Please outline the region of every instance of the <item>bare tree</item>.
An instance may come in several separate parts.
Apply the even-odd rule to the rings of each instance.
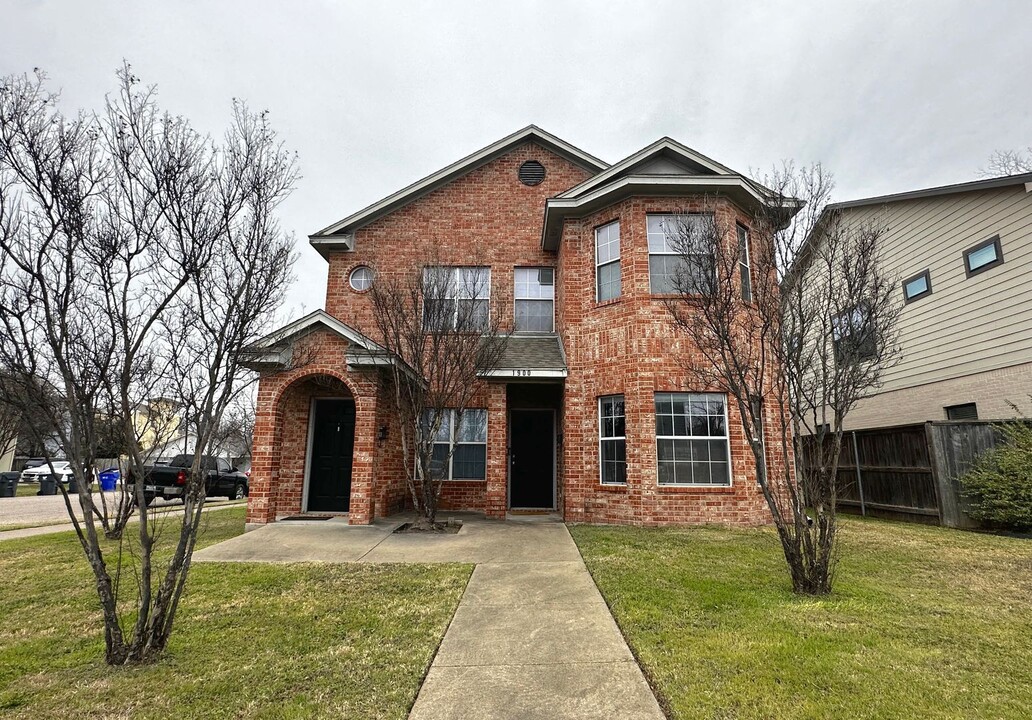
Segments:
[[[979,176],[986,178],[991,178],[1028,173],[1032,173],[1032,144],[1023,150],[996,150],[990,156],[985,167],[979,170]]]
[[[190,564],[205,495],[199,457],[211,447],[213,431],[241,384],[240,349],[263,333],[289,281],[293,245],[274,222],[273,210],[289,192],[296,176],[295,160],[280,145],[264,117],[235,102],[232,124],[221,144],[194,131],[185,119],[158,111],[154,88],[142,89],[127,64],[118,72],[119,90],[100,114],[63,115],[42,74],[0,80],[0,324],[0,360],[5,376],[18,380],[0,400],[42,411],[33,429],[38,435],[55,434],[78,483],[77,511],[63,486],[64,501],[95,580],[103,616],[108,663],[148,662],[166,647]],[[179,421],[197,435],[197,454],[186,485],[182,512],[155,517],[147,510],[142,481],[150,458],[140,439],[139,410],[153,396],[169,397],[186,410]],[[120,429],[127,456],[121,475],[129,479],[114,498],[89,492],[97,471],[98,448]],[[156,538],[172,524],[178,537],[169,559],[155,556]],[[134,510],[140,517],[135,538],[122,531]],[[101,540],[97,524],[115,543],[111,551]],[[134,595],[130,612],[121,591]]]
[[[836,549],[836,483],[844,420],[857,401],[880,385],[884,369],[894,362],[898,352],[894,334],[899,308],[896,283],[880,268],[878,247],[879,227],[847,222],[828,204],[833,182],[819,166],[799,170],[788,164],[765,179],[765,205],[745,224],[738,223],[728,204],[712,199],[697,212],[675,214],[664,231],[679,260],[672,282],[677,296],[667,303],[675,323],[706,361],[685,363],[685,372],[702,386],[725,392],[736,408],[756,466],[757,479],[778,532],[795,592],[820,595],[831,591]]]
[[[435,527],[442,487],[455,447],[448,441],[469,423],[470,404],[482,386],[481,376],[497,367],[508,339],[490,305],[490,271],[488,267],[443,265],[436,256],[427,255],[421,267],[409,274],[399,273],[378,277],[371,293],[377,333],[392,361],[387,378],[388,390],[399,418],[401,448],[411,500],[425,527]],[[434,448],[444,446],[446,453]]]

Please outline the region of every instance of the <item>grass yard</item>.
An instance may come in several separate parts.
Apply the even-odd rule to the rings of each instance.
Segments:
[[[195,564],[168,651],[160,662],[146,667],[110,668],[103,663],[102,628],[91,576],[73,534],[65,533],[0,543],[0,716],[15,718],[289,718],[312,717],[405,718],[473,569],[467,565],[320,565]],[[199,548],[243,532],[244,509],[208,512]]]
[[[16,487],[16,497],[36,496],[39,490],[39,483],[23,483],[19,482]]]
[[[824,599],[801,598],[792,594],[777,538],[772,530],[681,529],[575,526],[570,529],[591,572],[666,709],[673,718],[1027,718],[1032,707],[1032,541],[913,525],[847,518],[841,522],[841,558],[834,595]]]

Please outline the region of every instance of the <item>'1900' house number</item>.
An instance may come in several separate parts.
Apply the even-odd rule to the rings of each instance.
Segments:
[[[528,369],[516,369],[512,371],[514,376],[530,376],[532,371]]]

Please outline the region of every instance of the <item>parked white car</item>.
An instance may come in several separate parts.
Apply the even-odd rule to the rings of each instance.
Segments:
[[[23,470],[20,477],[20,481],[24,483],[33,482],[38,482],[43,478],[52,474],[56,474],[62,483],[67,483],[73,472],[68,461],[53,461],[53,472],[47,463]]]

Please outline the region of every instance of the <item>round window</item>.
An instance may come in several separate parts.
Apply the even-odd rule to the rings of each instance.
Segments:
[[[371,288],[373,281],[373,272],[371,268],[367,266],[358,266],[351,271],[349,280],[352,288],[357,291],[365,291]]]

